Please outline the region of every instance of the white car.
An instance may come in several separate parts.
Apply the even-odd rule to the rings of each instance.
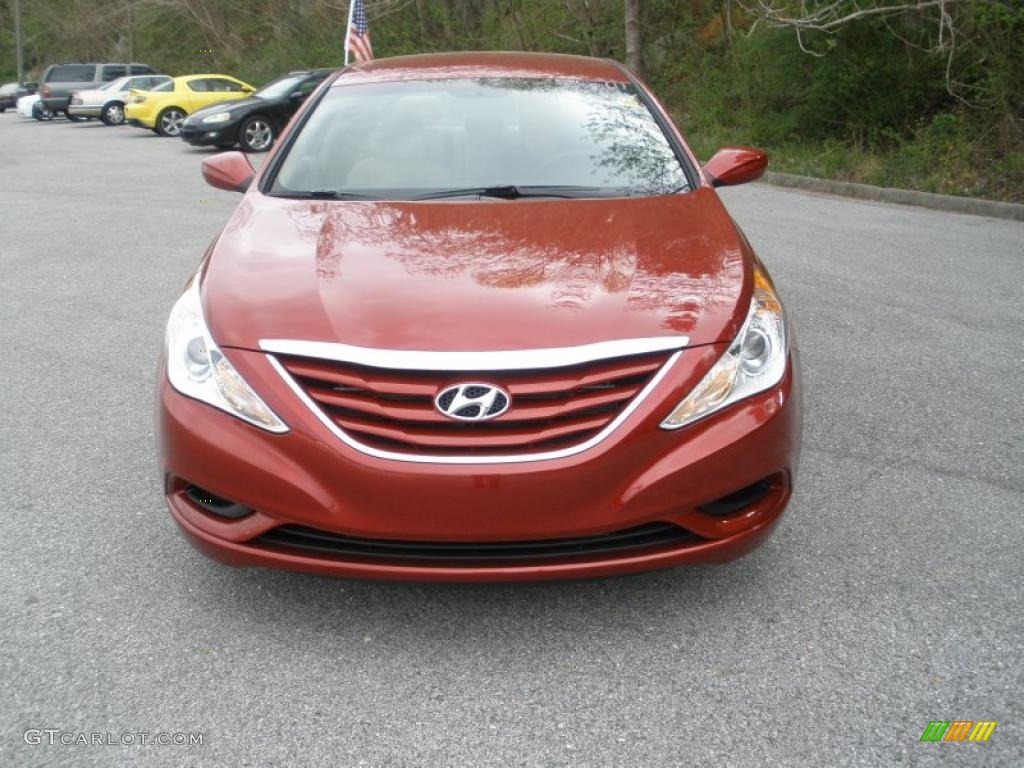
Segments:
[[[170,77],[165,75],[137,75],[128,77],[122,77],[105,84],[97,89],[75,91],[71,95],[67,111],[69,115],[81,117],[97,117],[108,125],[119,125],[125,122],[124,107],[127,100],[129,90],[149,91],[164,83],[172,81]]]
[[[17,100],[17,111],[20,116],[24,118],[40,120],[52,120],[55,114],[41,105],[40,100],[40,95],[37,93],[23,96]]]

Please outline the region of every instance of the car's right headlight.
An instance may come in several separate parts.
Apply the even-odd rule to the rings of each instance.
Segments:
[[[213,406],[265,430],[276,433],[288,432],[288,427],[262,400],[244,380],[219,349],[211,337],[202,315],[199,288],[199,273],[197,273],[171,311],[166,330],[166,359],[168,378],[173,388],[185,395]]]
[[[226,111],[213,114],[203,118],[202,121],[205,124],[218,124],[228,122],[231,118],[231,113]]]
[[[700,382],[660,425],[666,429],[676,429],[690,424],[738,401],[778,385],[785,373],[788,350],[786,321],[783,308],[768,278],[758,265],[754,267],[754,289],[749,311],[740,332],[722,356]]]

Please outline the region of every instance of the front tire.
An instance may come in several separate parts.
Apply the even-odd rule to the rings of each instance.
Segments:
[[[155,130],[160,135],[166,137],[176,137],[180,136],[181,130],[181,125],[186,116],[182,109],[175,107],[168,107],[161,112],[157,118]]]
[[[266,152],[274,145],[275,133],[272,122],[267,118],[261,115],[255,115],[246,119],[239,128],[238,143],[245,152]]]
[[[125,120],[124,107],[123,103],[115,101],[103,106],[100,115],[102,122],[109,126],[120,125],[124,124]]]

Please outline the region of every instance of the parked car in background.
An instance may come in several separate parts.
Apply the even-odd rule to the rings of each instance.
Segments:
[[[15,109],[17,105],[17,101],[23,96],[36,93],[38,84],[36,83],[27,83],[23,85],[16,82],[11,82],[0,86],[0,114],[7,109]]]
[[[131,91],[125,110],[126,119],[130,124],[152,130],[163,136],[179,136],[183,122],[188,115],[202,108],[225,102],[237,101],[246,98],[255,91],[254,87],[231,76],[219,74],[198,74],[174,78],[171,82],[158,86],[149,92]]]
[[[17,98],[14,93],[21,87],[19,82],[13,82],[11,83],[6,83],[0,87],[0,112],[5,111],[9,107],[16,105]]]
[[[195,146],[208,146],[229,147],[238,144],[247,152],[262,152],[270,149],[283,128],[304,101],[334,70],[325,68],[292,72],[267,84],[247,98],[225,106],[213,106],[195,112],[182,123],[181,136],[184,141]]]
[[[29,119],[34,119],[44,121],[52,120],[55,116],[53,112],[44,106],[38,93],[33,93],[20,97],[17,102],[17,111],[20,116]]]
[[[119,78],[97,89],[73,91],[67,110],[69,116],[90,117],[98,118],[108,125],[119,125],[125,122],[124,108],[131,90],[142,91],[150,91],[160,85],[171,82],[172,77],[165,75],[142,75]]]
[[[146,64],[102,63],[66,63],[49,66],[40,82],[40,93],[44,107],[52,111],[65,113],[72,122],[86,118],[66,113],[72,91],[98,88],[105,83],[129,75],[151,75],[157,73]]]

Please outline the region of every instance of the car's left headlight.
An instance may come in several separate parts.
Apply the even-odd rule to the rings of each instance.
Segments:
[[[787,331],[784,310],[769,280],[759,266],[755,266],[753,295],[746,319],[739,333],[726,351],[699,383],[660,425],[666,429],[676,429],[690,424],[738,401],[778,385],[785,373],[788,355]]]
[[[226,111],[220,112],[205,117],[201,120],[205,124],[218,124],[228,122],[231,118],[231,113]]]
[[[265,430],[276,433],[288,432],[288,428],[251,388],[224,356],[212,339],[203,319],[199,291],[199,273],[197,273],[172,309],[168,322],[165,339],[168,377],[171,384],[177,391],[215,407]]]

